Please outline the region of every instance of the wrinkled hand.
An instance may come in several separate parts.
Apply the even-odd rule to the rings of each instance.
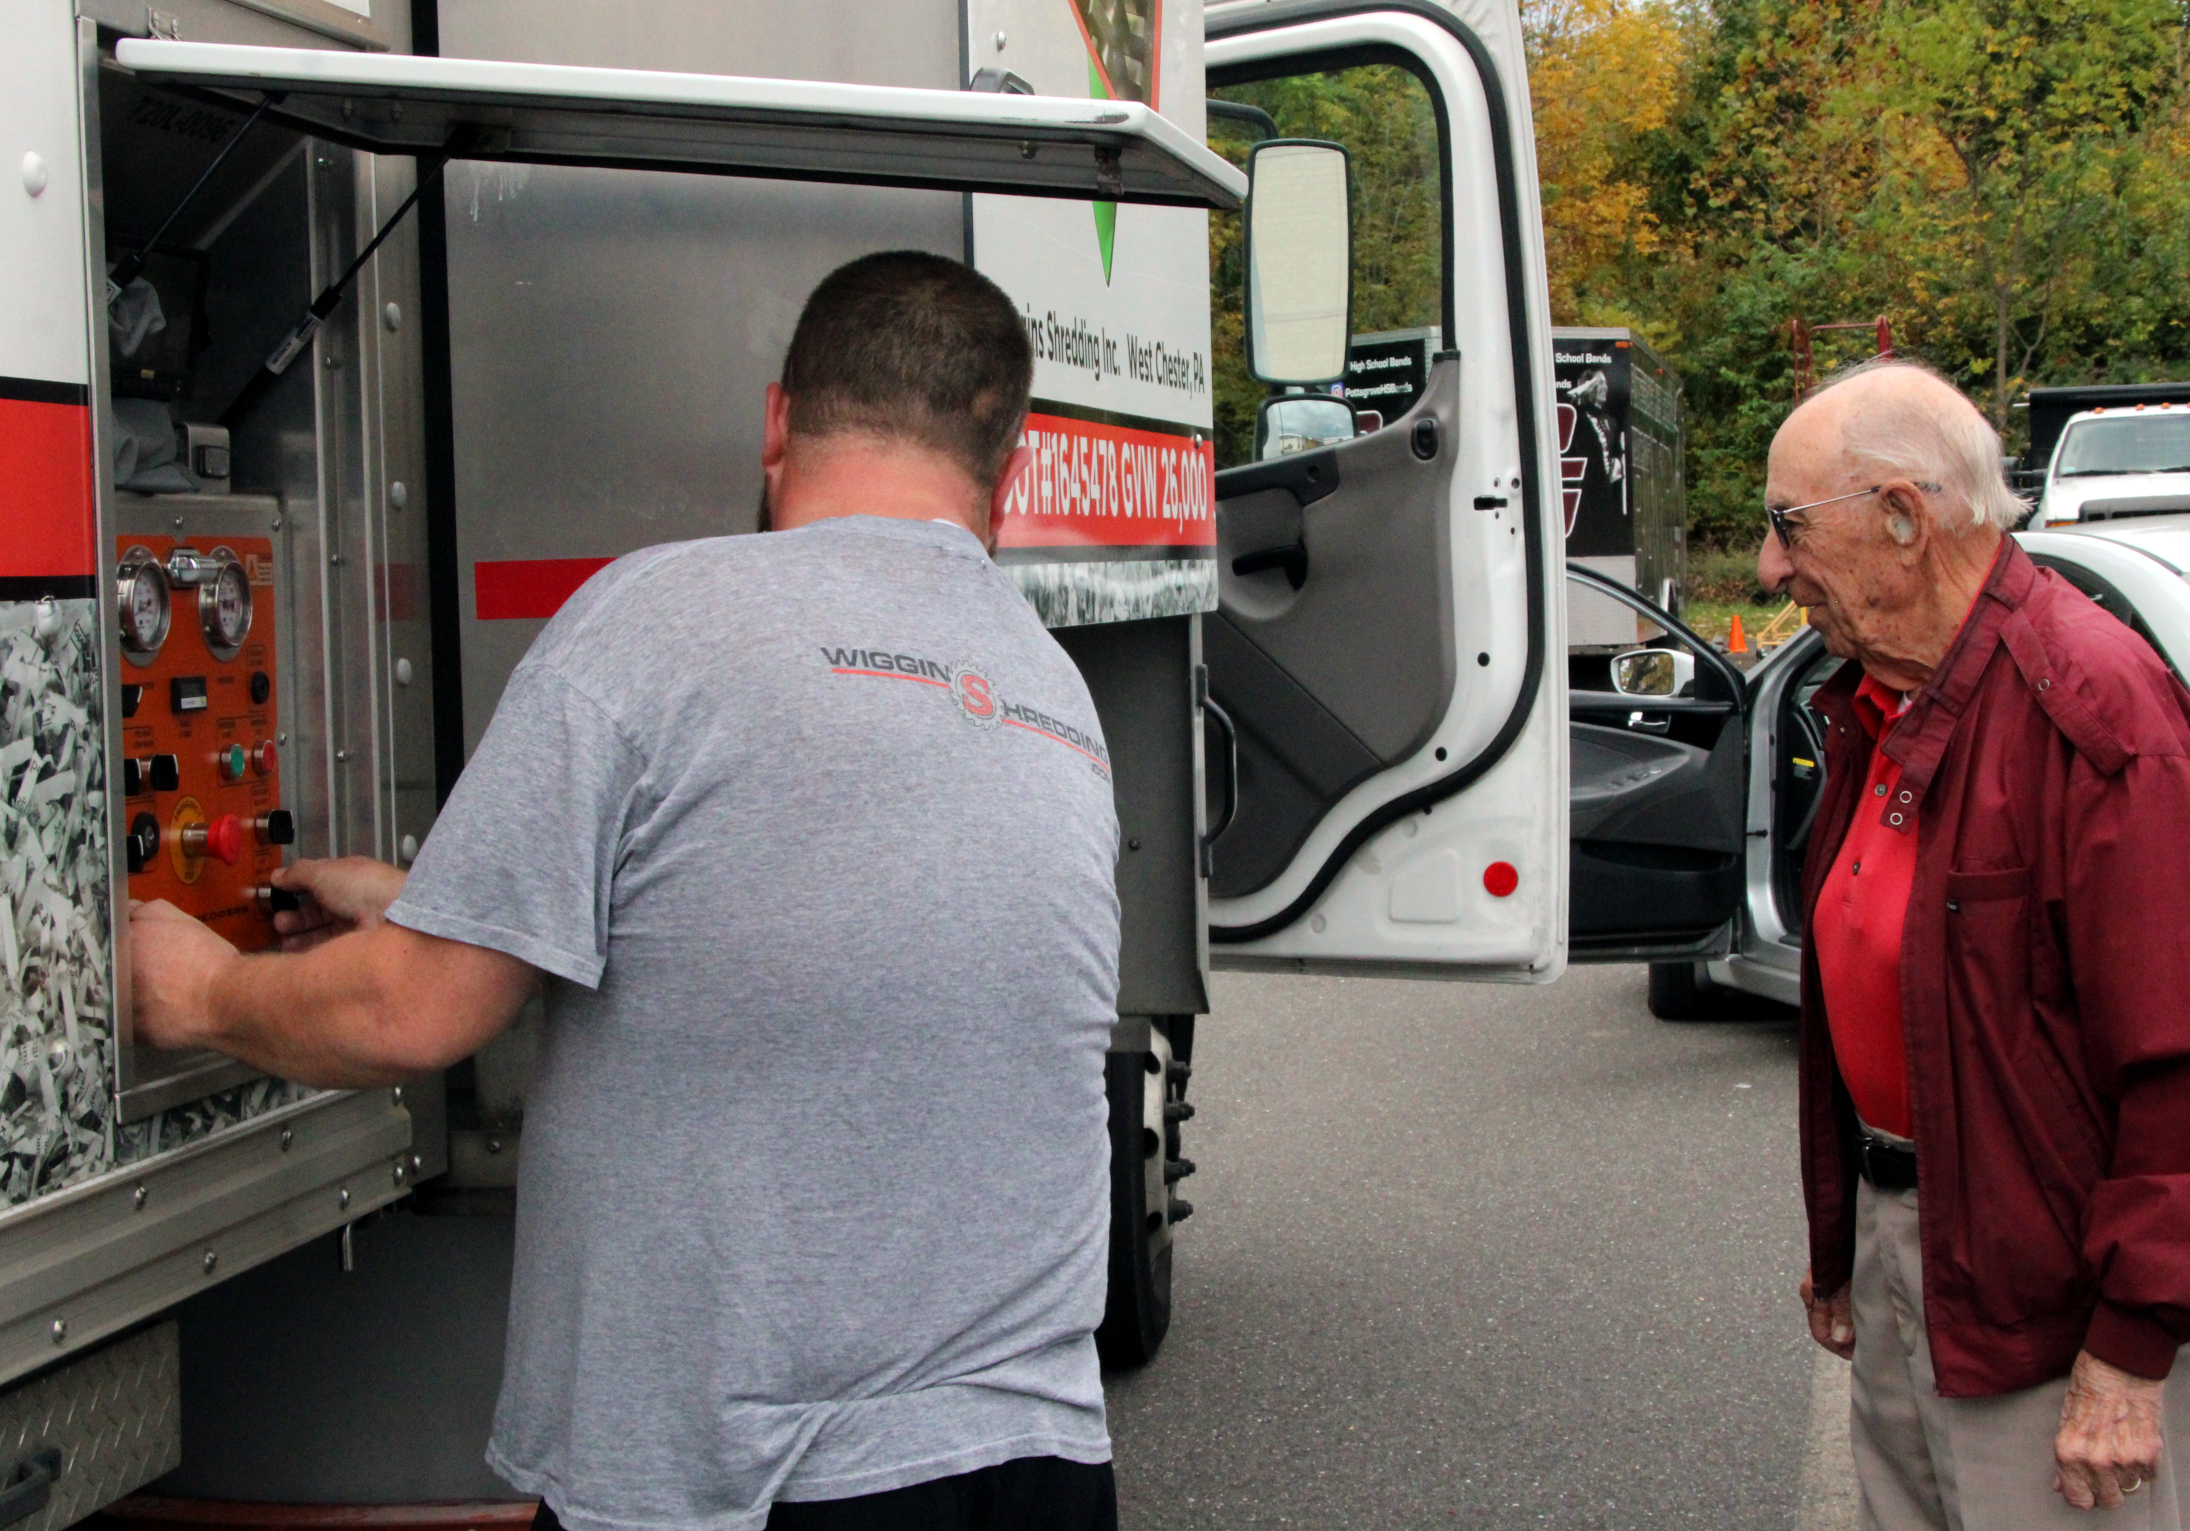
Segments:
[[[174,1049],[208,1044],[213,1030],[212,988],[223,969],[241,957],[235,948],[209,928],[164,900],[130,904],[130,944],[135,1042],[152,1047]]]
[[[2161,1418],[2164,1383],[2127,1372],[2080,1351],[2071,1372],[2055,1446],[2057,1472],[2054,1487],[2071,1506],[2080,1509],[2121,1507],[2125,1494],[2135,1492],[2157,1473],[2162,1449]]]
[[[1846,1285],[1829,1297],[1820,1298],[1816,1295],[1812,1276],[1805,1274],[1799,1290],[1799,1295],[1805,1307],[1812,1336],[1820,1345],[1843,1360],[1852,1360],[1855,1341],[1852,1313],[1852,1289]]]
[[[376,925],[404,888],[408,876],[401,869],[367,857],[349,857],[332,860],[302,860],[271,875],[272,885],[299,896],[300,910],[276,914],[273,922],[284,952],[303,952],[335,937]]]

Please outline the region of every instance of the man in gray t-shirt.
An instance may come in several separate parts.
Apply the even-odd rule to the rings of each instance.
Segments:
[[[281,922],[309,952],[247,960],[163,903],[132,912],[139,1037],[165,1045],[214,1044],[286,1077],[333,1085],[381,1083],[468,1056],[544,983],[549,1017],[529,1099],[509,1342],[489,1461],[572,1531],[916,1526],[1110,1531],[1116,1520],[1093,1331],[1104,1307],[1109,1192],[1103,1064],[1117,987],[1116,827],[1106,746],[1082,678],[987,554],[994,510],[1016,473],[1031,364],[1016,309],[991,283],[940,257],[900,253],[856,261],[817,288],[769,401],[766,516],[775,532],[650,548],[613,563],[565,605],[512,676],[493,721],[408,877],[372,862],[301,863],[285,876],[314,906]]]

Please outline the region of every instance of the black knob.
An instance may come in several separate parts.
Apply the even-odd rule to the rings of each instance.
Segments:
[[[180,783],[179,760],[175,754],[160,754],[149,758],[149,773],[152,790],[159,792],[170,792],[178,790]]]
[[[157,821],[150,813],[140,813],[133,820],[125,840],[128,869],[131,874],[140,873],[147,869],[158,852],[160,835]]]
[[[248,683],[250,699],[253,705],[264,705],[271,696],[271,681],[269,676],[264,670],[254,670],[250,675]]]
[[[296,912],[300,907],[300,900],[296,894],[268,885],[260,885],[252,890],[252,897],[262,912],[269,916],[284,912]]]
[[[145,781],[145,770],[136,758],[125,758],[124,763],[124,777],[125,797],[135,797],[143,794],[147,789]]]
[[[140,684],[126,684],[121,687],[122,697],[122,712],[125,719],[134,717],[141,702],[145,687]]]
[[[280,846],[292,845],[296,839],[293,815],[289,810],[273,810],[259,817],[255,824],[258,837],[262,843]]]

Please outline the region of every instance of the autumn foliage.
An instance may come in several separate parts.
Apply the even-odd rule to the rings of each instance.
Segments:
[[[2190,6],[2179,0],[1718,0],[1682,5],[1613,0],[1534,0],[1524,5],[1555,321],[1634,323],[1670,357],[1687,381],[1692,515],[1704,542],[1752,542],[1764,448],[1791,401],[1786,322],[1890,317],[1898,347],[1939,365],[1991,413],[2014,449],[2023,428],[2013,402],[2032,385],[2190,377]]]

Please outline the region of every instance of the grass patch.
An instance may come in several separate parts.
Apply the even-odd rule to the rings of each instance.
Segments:
[[[1701,636],[1723,643],[1729,638],[1732,617],[1740,615],[1750,644],[1754,645],[1757,633],[1787,607],[1786,598],[1765,590],[1757,580],[1757,548],[1690,548],[1688,564],[1687,599],[1683,620]]]

